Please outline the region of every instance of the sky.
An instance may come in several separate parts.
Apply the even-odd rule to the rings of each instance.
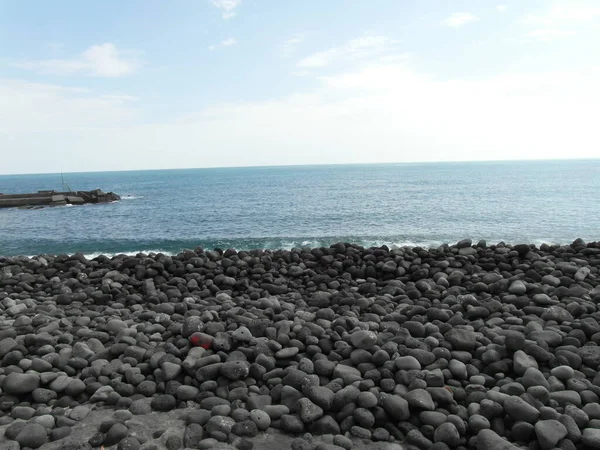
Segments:
[[[600,101],[600,0],[328,0],[279,1],[273,0],[106,0],[101,2],[0,0],[0,174],[273,165],[585,158],[600,158],[598,111]]]

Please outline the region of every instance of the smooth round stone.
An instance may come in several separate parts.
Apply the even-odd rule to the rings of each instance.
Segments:
[[[230,431],[235,435],[245,437],[254,437],[258,434],[258,430],[257,426],[254,422],[250,420],[245,420],[247,421],[239,422],[235,423]]]
[[[398,421],[404,421],[408,420],[410,416],[410,412],[409,403],[402,397],[398,395],[386,395],[382,400],[382,406],[386,413],[392,418]]]
[[[127,436],[129,431],[127,427],[123,423],[118,422],[113,424],[107,432],[102,444],[105,446],[110,446],[115,445]]]
[[[182,371],[181,365],[173,363],[166,361],[161,365],[162,373],[163,371],[163,376],[166,381],[174,380]]]
[[[333,440],[333,444],[343,448],[347,450],[349,450],[352,448],[353,444],[352,440],[343,435],[338,434],[334,436]]]
[[[433,440],[435,442],[442,442],[446,443],[449,447],[456,447],[460,445],[460,436],[459,432],[454,424],[449,422],[445,422],[447,423],[442,424],[435,429]]]
[[[283,415],[287,415],[291,412],[288,407],[280,404],[281,405],[267,405],[260,408],[263,411],[268,414],[271,420],[279,420]]]
[[[360,439],[371,439],[372,435],[371,431],[368,429],[356,425],[351,427],[350,432],[352,435]]]
[[[569,366],[563,365],[564,366],[559,366],[552,369],[550,373],[558,379],[562,381],[566,381],[574,377],[574,372],[573,368]]]
[[[360,349],[371,350],[377,342],[377,334],[371,331],[364,330],[360,330],[353,333],[350,337],[351,342],[354,347]]]
[[[70,412],[69,417],[74,420],[78,421],[82,420],[90,413],[90,409],[88,407],[84,406],[77,406]]]
[[[600,449],[600,429],[585,428],[582,433],[581,441],[583,444],[591,449]]]
[[[543,386],[532,386],[528,388],[527,389],[527,393],[531,395],[536,399],[543,403],[544,404],[548,404],[548,403],[550,399],[550,394],[548,390],[548,389]]]
[[[410,406],[419,409],[432,411],[436,409],[432,398],[430,393],[423,389],[415,389],[415,390],[408,392],[405,397],[406,400]]]
[[[278,359],[285,359],[292,358],[298,354],[300,350],[296,347],[288,347],[282,349],[275,353],[275,357]]]
[[[34,423],[25,425],[19,433],[14,440],[16,440],[22,448],[28,447],[33,449],[38,448],[46,442],[47,438],[47,429],[40,424]]]
[[[56,423],[55,417],[49,414],[45,414],[43,415],[37,416],[33,418],[32,418],[31,422],[34,423],[38,423],[43,426],[47,429],[53,429]]]
[[[550,392],[550,399],[555,401],[561,406],[565,406],[569,403],[581,408],[582,403],[580,394],[576,391],[569,390],[560,391]]]
[[[364,408],[356,408],[353,413],[353,416],[357,425],[368,429],[372,428],[375,422],[375,418],[373,414],[368,410]]]
[[[567,436],[567,430],[565,426],[557,420],[551,420],[542,420],[537,422],[534,427],[536,435],[542,449],[549,450],[555,447],[560,440]]]
[[[139,399],[134,401],[129,408],[129,411],[134,415],[141,415],[150,414],[152,411],[151,403],[146,400],[148,399]]]
[[[33,400],[37,403],[43,403],[47,404],[52,400],[57,398],[58,394],[54,390],[42,388],[36,388],[32,393]]]
[[[130,436],[132,437],[127,437],[120,441],[117,447],[117,450],[139,450],[141,447],[141,445],[137,438]]]
[[[565,406],[564,410],[564,414],[573,418],[578,427],[583,429],[588,423],[590,419],[588,415],[581,409],[569,404]]]
[[[473,375],[475,376],[471,376],[469,380],[471,384],[483,386],[484,385],[486,380],[484,376],[478,375]]]
[[[526,368],[527,369],[522,377],[522,385],[526,388],[537,386],[542,386],[548,389],[550,388],[549,384],[544,376],[538,369],[533,367]]]
[[[421,370],[421,365],[415,357],[411,356],[405,356],[396,358],[394,362],[397,369],[400,370]]]
[[[72,379],[67,386],[65,390],[65,394],[70,396],[73,397],[77,397],[83,393],[84,392],[85,392],[87,386],[85,384],[82,380],[78,379]]]
[[[19,395],[27,394],[32,392],[39,387],[40,381],[39,375],[28,373],[24,374],[13,372],[6,376],[2,384],[2,389],[6,394]]]
[[[250,331],[247,327],[243,326],[241,326],[232,333],[232,338],[237,341],[242,342],[250,342],[253,337],[252,333]]]
[[[127,410],[116,410],[114,414],[115,419],[119,420],[124,422],[131,419],[133,416],[132,412],[131,412]]]
[[[176,399],[172,395],[165,394],[161,395],[158,395],[152,398],[151,406],[152,410],[161,412],[165,412],[173,410],[176,406]]]
[[[232,428],[235,424],[235,422],[232,418],[223,416],[212,416],[209,420],[205,426],[205,430],[212,435],[215,432],[221,432],[226,435],[230,433]]]
[[[215,405],[211,410],[211,415],[216,416],[228,416],[231,412],[231,406],[229,405]]]
[[[362,392],[358,395],[357,402],[357,403],[359,407],[368,409],[377,406],[378,402],[378,400],[376,396],[371,392]]]
[[[14,440],[16,437],[23,429],[27,424],[26,422],[20,421],[14,421],[5,429],[4,433],[4,437],[5,437],[10,440]]]
[[[228,379],[233,381],[238,380],[245,378],[249,375],[249,364],[245,361],[241,361],[227,361],[220,367],[220,371],[221,375]]]
[[[524,348],[526,340],[524,334],[513,330],[511,330],[506,333],[505,338],[505,346],[508,350],[513,351],[521,350]]]
[[[582,410],[587,414],[590,419],[600,419],[600,404],[594,403],[590,403],[583,406]]]
[[[522,295],[526,293],[527,292],[527,288],[525,284],[520,280],[515,280],[509,287],[508,292],[512,294],[518,295]]]
[[[311,423],[323,416],[324,412],[322,408],[313,403],[310,399],[306,398],[302,398],[297,402],[297,406],[300,418],[304,423]]]
[[[515,373],[519,376],[523,376],[529,368],[539,369],[538,363],[533,357],[528,355],[521,350],[519,350],[514,353],[513,360],[513,369]]]
[[[432,426],[436,428],[447,421],[447,415],[437,411],[423,411],[418,414],[420,419],[423,424]]]
[[[250,411],[247,410],[242,408],[238,408],[236,409],[231,411],[231,412],[230,416],[237,422],[241,422],[250,418]]]
[[[51,429],[50,433],[50,437],[51,441],[56,441],[64,438],[70,436],[70,435],[72,431],[71,427],[67,426],[64,426],[60,427]]]
[[[215,448],[219,445],[219,441],[213,438],[207,438],[200,441],[197,448],[201,450],[209,450]]]
[[[284,432],[291,433],[301,433],[304,429],[304,424],[301,419],[297,416],[286,414],[281,416],[280,420],[281,428]]]
[[[565,309],[557,305],[546,307],[541,317],[543,320],[550,321],[550,320],[555,321],[559,323],[565,322],[569,322],[573,321],[573,316]]]
[[[200,425],[204,425],[210,420],[211,416],[210,411],[202,409],[194,409],[187,414],[186,419],[187,423],[195,423]]]
[[[422,349],[416,348],[409,351],[409,356],[413,356],[418,360],[422,367],[424,367],[434,363],[436,359],[435,354],[429,351]]]
[[[269,415],[264,411],[255,409],[250,412],[250,418],[257,426],[259,430],[264,431],[270,427],[271,423],[271,419]]]
[[[457,380],[463,380],[467,379],[468,375],[467,368],[466,364],[456,359],[451,359],[448,365],[448,369]]]
[[[490,423],[488,419],[483,416],[479,414],[474,414],[469,417],[468,421],[468,425],[472,432],[475,434],[484,429],[490,429]]]
[[[186,429],[184,433],[183,446],[187,448],[197,448],[198,444],[202,439],[204,435],[204,431],[201,425],[192,423],[192,424],[187,425]]]
[[[483,430],[478,433],[476,440],[477,450],[520,450],[520,447],[514,445],[502,437],[492,430]]]
[[[389,441],[390,437],[390,432],[384,428],[378,427],[372,433],[372,439],[375,441],[380,441],[385,442]]]
[[[504,408],[507,413],[515,420],[521,420],[530,423],[534,424],[538,420],[540,413],[536,408],[527,403],[519,397],[515,396],[511,396],[504,401]]]
[[[13,418],[17,419],[28,420],[32,418],[35,414],[36,412],[34,408],[23,406],[15,406],[11,411],[10,413]]]
[[[198,387],[185,385],[181,385],[177,387],[176,396],[179,400],[186,401],[194,400],[198,397],[199,391]]]

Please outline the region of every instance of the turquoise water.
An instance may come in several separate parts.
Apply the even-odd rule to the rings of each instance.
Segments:
[[[100,188],[123,195],[123,201],[109,204],[36,209],[0,209],[0,255],[26,255],[82,252],[89,255],[157,251],[174,254],[185,248],[282,248],[329,245],[338,241],[353,242],[365,245],[407,245],[436,246],[445,242],[451,243],[466,237],[494,242],[567,243],[578,237],[588,241],[600,239],[600,160],[586,161],[399,164],[201,169],[64,174],[72,189],[85,190]],[[61,188],[60,174],[0,176],[0,192],[12,193]]]

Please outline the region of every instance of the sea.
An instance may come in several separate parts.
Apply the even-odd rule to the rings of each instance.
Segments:
[[[109,204],[51,207],[40,209],[0,208],[0,256],[83,253],[87,256],[146,253],[176,254],[185,249],[203,248],[270,249],[328,246],[337,242],[350,242],[365,246],[417,246],[429,248],[467,238],[495,243],[567,244],[579,237],[587,241],[600,241],[600,160],[534,161],[297,166],[65,173],[64,180],[74,190],[101,189],[118,193],[123,199]],[[5,194],[62,188],[61,174],[0,175],[0,192]]]

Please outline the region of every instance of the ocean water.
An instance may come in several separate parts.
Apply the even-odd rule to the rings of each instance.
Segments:
[[[396,164],[234,168],[82,173],[65,174],[65,179],[73,190],[103,189],[121,194],[123,200],[109,204],[32,209],[0,209],[0,255],[32,255],[82,252],[87,255],[146,252],[174,253],[199,246],[242,249],[326,246],[339,241],[358,243],[362,245],[415,245],[430,247],[466,238],[485,239],[490,243],[569,243],[579,237],[587,241],[600,241],[600,160],[572,161]],[[61,190],[61,174],[0,176],[0,193],[32,192],[43,189]]]

